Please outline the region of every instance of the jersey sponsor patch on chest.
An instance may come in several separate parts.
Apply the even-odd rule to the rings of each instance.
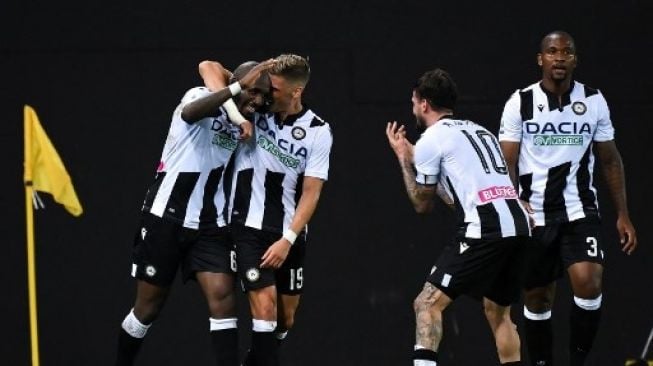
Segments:
[[[557,123],[551,122],[540,123],[534,122],[526,122],[524,130],[526,134],[532,135],[533,139],[533,144],[537,146],[579,145],[583,145],[584,139],[584,135],[592,135],[592,128],[590,124],[586,122],[577,122],[566,121]]]
[[[262,135],[260,135],[257,140],[259,147],[266,151],[275,157],[284,165],[291,168],[296,168],[300,165],[300,160],[292,155],[285,152],[271,140]],[[297,154],[294,155],[297,156]]]

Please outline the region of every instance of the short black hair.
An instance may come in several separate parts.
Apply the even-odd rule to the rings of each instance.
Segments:
[[[557,37],[565,38],[569,39],[570,42],[574,51],[576,51],[576,44],[574,39],[568,32],[561,30],[556,30],[551,32],[544,36],[540,42],[540,52],[544,52],[548,42],[550,38]]]
[[[458,95],[457,86],[447,71],[437,68],[427,72],[418,79],[414,87],[414,90],[417,96],[426,100],[432,108],[437,109],[441,108],[454,109],[455,107]]]

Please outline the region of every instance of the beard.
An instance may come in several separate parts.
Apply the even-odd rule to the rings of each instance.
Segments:
[[[416,124],[416,129],[419,134],[423,134],[426,129],[426,124],[424,120],[418,116],[415,116]]]

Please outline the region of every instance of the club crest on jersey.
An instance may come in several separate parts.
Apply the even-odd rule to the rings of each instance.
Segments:
[[[582,115],[586,112],[587,108],[585,104],[583,102],[577,101],[572,104],[572,111],[577,115]]]
[[[260,271],[256,268],[251,268],[246,271],[246,277],[248,281],[253,282],[257,282],[260,277]]]
[[[151,265],[148,265],[145,269],[145,274],[149,277],[154,277],[157,271],[155,267]]]
[[[292,134],[293,138],[297,140],[301,140],[305,138],[306,136],[306,132],[303,128],[299,127],[293,127],[291,134]]]

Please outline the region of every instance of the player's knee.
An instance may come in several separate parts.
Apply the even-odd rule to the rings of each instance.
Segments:
[[[602,291],[602,280],[600,275],[594,274],[587,274],[582,276],[574,281],[573,288],[574,295],[585,299],[589,299],[598,297]]]
[[[163,306],[163,302],[159,303],[151,303],[141,304],[137,303],[134,307],[133,311],[135,316],[141,323],[145,324],[149,324],[153,322],[157,318],[161,311]]]
[[[283,328],[285,330],[290,330],[293,326],[295,321],[294,318],[294,312],[290,314],[287,314],[289,313],[284,314],[284,319],[280,320],[279,324],[278,325],[279,328]]]
[[[221,318],[230,317],[234,315],[236,311],[236,303],[235,296],[232,292],[228,294],[222,294],[218,296],[209,296],[207,299],[210,314],[214,318]]]
[[[553,303],[554,294],[553,291],[543,290],[533,290],[525,292],[524,300],[524,304],[529,311],[536,313],[541,313],[546,312],[551,310]]]
[[[509,307],[505,307],[495,304],[486,302],[484,305],[484,311],[486,318],[491,325],[493,329],[505,323],[510,324],[512,321],[510,315]]]
[[[443,310],[438,307],[438,303],[435,298],[427,296],[423,293],[420,293],[415,299],[413,303],[413,307],[416,314],[440,310]]]
[[[251,303],[251,308],[252,314],[256,319],[271,320],[275,320],[276,322],[277,317],[276,298],[268,296],[257,296],[256,300]]]

